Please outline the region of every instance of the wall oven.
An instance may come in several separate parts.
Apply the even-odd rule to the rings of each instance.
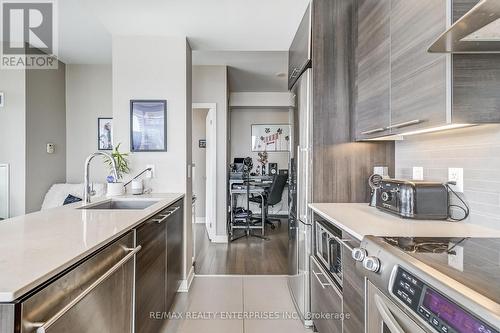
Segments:
[[[327,222],[316,219],[315,222],[315,256],[325,267],[330,276],[331,276],[340,287],[342,286],[342,254],[341,231],[336,228]]]

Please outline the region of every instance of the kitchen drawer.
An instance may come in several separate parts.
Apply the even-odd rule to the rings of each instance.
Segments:
[[[364,305],[365,303],[365,278],[356,271],[356,262],[352,257],[352,252],[344,245],[342,253],[343,275],[343,311],[350,314],[349,318],[344,320],[343,327],[343,333],[358,333],[364,331],[365,321]],[[344,242],[353,248],[360,246],[360,241],[343,230],[342,237]]]
[[[342,319],[343,313],[342,296],[341,292],[337,286],[327,274],[315,258],[311,255],[311,275],[310,279],[311,283],[311,308],[314,325],[318,332],[323,333],[342,333]],[[325,314],[333,317],[327,319],[318,317]]]

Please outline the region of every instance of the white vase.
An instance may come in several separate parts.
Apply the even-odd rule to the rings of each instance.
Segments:
[[[123,183],[122,182],[119,182],[115,183],[108,183],[107,186],[107,196],[110,197],[122,195],[125,193],[125,188]]]

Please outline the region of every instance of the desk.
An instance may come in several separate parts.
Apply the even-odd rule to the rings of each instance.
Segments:
[[[247,195],[247,193],[252,194],[259,195],[264,203],[264,194],[267,190],[266,187],[260,186],[255,186],[252,182],[248,191],[245,185],[243,188],[234,188],[230,187],[230,205],[231,209],[230,220],[230,236],[233,236],[233,229],[261,229],[261,235],[264,236],[265,231],[265,215],[263,210],[264,208],[262,205],[261,209],[261,225],[235,225],[236,221],[246,221],[246,217],[244,218],[238,218],[234,216],[234,211],[235,207],[234,198],[235,195]]]

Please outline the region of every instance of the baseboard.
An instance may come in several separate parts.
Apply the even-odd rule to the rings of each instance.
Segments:
[[[177,292],[181,293],[182,292],[188,292],[195,275],[194,272],[194,266],[191,266],[190,270],[188,274],[187,279],[183,280],[182,281],[179,287]]]
[[[196,217],[195,219],[195,223],[198,224],[205,224],[206,222],[206,218],[204,217]]]
[[[216,235],[210,240],[214,243],[228,243],[228,236],[226,235]]]

